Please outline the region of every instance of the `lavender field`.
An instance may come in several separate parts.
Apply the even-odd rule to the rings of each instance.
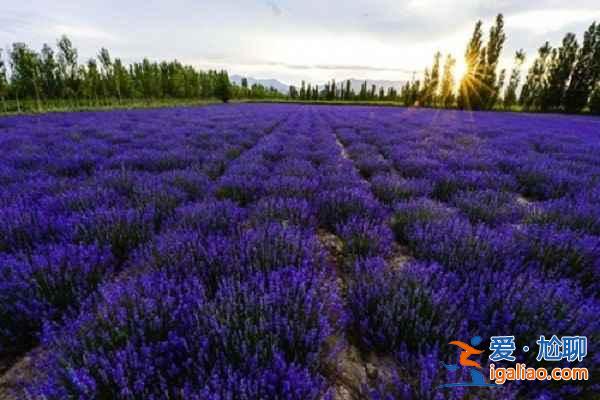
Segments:
[[[149,110],[0,117],[0,398],[15,399],[462,399],[598,399],[600,358],[600,118],[399,108],[250,104]],[[518,348],[554,334],[588,336],[588,355],[579,365],[591,369],[590,382],[507,383],[500,388],[441,390],[437,386],[461,378],[439,365],[456,361],[457,351],[447,343],[480,335],[487,350],[491,335],[515,335]],[[518,362],[541,365],[533,352],[516,354]]]

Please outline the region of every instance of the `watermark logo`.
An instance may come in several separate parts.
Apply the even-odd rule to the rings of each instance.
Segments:
[[[460,382],[443,384],[439,386],[440,388],[457,387],[497,387],[497,385],[492,383],[487,383],[482,372],[481,373],[482,368],[479,362],[470,359],[471,356],[483,354],[483,350],[480,350],[474,347],[479,345],[483,339],[479,336],[475,336],[470,341],[471,345],[460,341],[453,341],[448,344],[450,344],[458,347],[462,350],[459,357],[459,364],[446,364],[442,362],[441,363],[443,367],[450,371],[456,371],[461,367],[467,369],[470,375],[471,380],[468,382]]]
[[[486,381],[481,364],[470,357],[482,355],[485,351],[475,348],[483,342],[480,336],[473,337],[468,344],[461,341],[453,341],[448,344],[458,347],[461,350],[457,364],[440,364],[447,370],[453,372],[462,368],[468,370],[470,381],[457,382],[441,384],[437,388],[476,387],[483,387],[494,388],[501,387],[506,381],[560,381],[589,380],[589,370],[584,367],[564,367],[564,363],[581,362],[587,355],[587,336],[564,336],[560,338],[554,335],[547,339],[542,334],[536,342],[538,346],[537,361],[556,362],[563,362],[563,367],[556,367],[549,370],[543,367],[536,368],[520,363],[510,367],[498,367],[495,363],[502,362],[513,363],[517,360],[513,353],[517,350],[515,336],[491,336],[489,348],[491,352],[488,358],[490,362],[489,369],[489,382]],[[525,353],[529,352],[529,346],[525,345],[521,349]]]

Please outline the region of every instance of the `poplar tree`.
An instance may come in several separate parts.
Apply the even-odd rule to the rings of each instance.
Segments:
[[[440,66],[441,54],[439,51],[434,54],[434,61],[431,70],[426,69],[425,74],[423,85],[423,89],[421,99],[421,103],[426,106],[434,106],[437,102],[437,94],[439,86],[440,80]]]
[[[367,98],[368,93],[367,92],[367,81],[363,81],[365,82],[361,84],[361,86],[359,95],[359,99],[362,100],[366,100]]]
[[[347,100],[351,100],[352,98],[351,87],[351,83],[349,79],[347,80],[346,81],[345,99]]]
[[[596,115],[600,115],[600,85],[597,85],[595,89],[592,93],[589,104],[590,111],[591,113]]]
[[[487,45],[480,61],[482,74],[480,78],[479,90],[480,98],[480,108],[485,109],[490,109],[494,107],[500,90],[500,80],[497,74],[497,69],[501,53],[506,39],[506,35],[504,31],[504,19],[502,14],[498,14],[494,25],[490,30],[488,41]]]
[[[457,104],[460,109],[471,109],[473,100],[477,94],[476,89],[477,91],[476,83],[479,79],[476,75],[480,60],[482,41],[482,21],[477,21],[472,35],[465,52],[465,57],[466,71],[460,82]]]
[[[451,54],[448,54],[443,68],[443,72],[440,89],[440,96],[439,100],[441,107],[448,108],[452,106],[454,102],[454,68],[456,64],[456,60],[452,56]]]
[[[74,98],[77,94],[79,90],[78,67],[78,53],[69,38],[65,36],[62,36],[57,43],[58,51],[58,60],[60,77],[63,84],[63,97],[70,98]]]
[[[539,109],[541,105],[541,99],[544,91],[546,74],[548,65],[548,59],[551,53],[552,49],[548,41],[538,50],[538,56],[530,68],[520,95],[520,102],[525,110]]]
[[[59,95],[58,91],[60,84],[58,81],[58,65],[55,59],[54,51],[48,44],[44,44],[40,54],[40,66],[39,64],[41,83],[41,90],[45,99],[50,99],[55,98]]]
[[[503,68],[498,75],[498,77],[497,81],[495,85],[496,89],[493,96],[490,100],[488,104],[489,104],[489,109],[494,109],[498,103],[501,103],[501,94],[502,90],[504,87],[506,76],[506,69]]]
[[[496,18],[495,23],[491,28],[489,34],[487,44],[483,47],[482,36],[482,25],[481,20],[477,22],[472,36],[465,53],[465,60],[467,69],[459,87],[458,106],[464,109],[489,109],[493,107],[498,97],[499,81],[497,73],[497,69],[500,56],[506,37],[504,30],[504,20],[502,14],[498,14]]]
[[[423,81],[422,87],[418,94],[418,99],[417,99],[420,105],[428,105],[427,100],[429,89],[431,85],[431,75],[429,69],[430,68],[426,68],[424,72]]]
[[[336,97],[336,84],[335,79],[332,79],[329,95],[329,100],[334,100]]]
[[[522,65],[524,64],[526,55],[524,51],[521,49],[515,53],[514,63],[506,89],[504,93],[503,105],[505,109],[509,109],[513,107],[517,102],[517,90],[520,84],[521,77],[521,73]]]
[[[558,110],[564,102],[564,97],[569,79],[571,76],[578,51],[578,45],[575,34],[569,32],[563,39],[561,48],[553,49],[548,62],[548,67],[546,83],[542,94],[542,98],[540,102],[541,111]]]
[[[230,100],[231,96],[231,86],[227,72],[225,70],[221,70],[218,74],[217,81],[216,79],[215,93],[216,97],[226,103]]]
[[[7,111],[6,100],[5,100],[8,94],[8,84],[7,77],[6,66],[5,62],[3,58],[2,49],[0,49],[0,100],[2,103],[3,111],[5,112]]]
[[[25,98],[35,99],[38,110],[41,110],[41,85],[39,63],[39,56],[24,43],[14,43],[10,54],[11,64],[11,85],[15,91],[17,100]]]
[[[570,112],[580,112],[586,105],[591,93],[600,77],[600,24],[593,22],[584,35],[583,44],[577,55],[574,68],[564,99],[564,109]]]
[[[113,63],[111,59],[109,51],[105,48],[101,48],[98,57],[101,67],[101,81],[102,93],[103,97],[108,97],[112,96],[115,91],[115,79],[114,72]]]
[[[428,91],[428,100],[431,106],[437,104],[437,98],[440,80],[440,68],[441,52],[438,51],[434,56],[434,63],[432,67],[431,74],[431,80],[430,87]]]

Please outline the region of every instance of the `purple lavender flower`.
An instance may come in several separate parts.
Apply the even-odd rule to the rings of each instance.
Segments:
[[[142,210],[130,209],[99,209],[79,215],[75,220],[75,239],[80,242],[87,243],[96,243],[103,246],[109,246],[112,252],[119,261],[124,261],[129,254],[133,250],[139,245],[150,239],[154,231],[155,219],[155,213],[153,208],[147,208]]]
[[[335,231],[339,235],[343,242],[343,255],[351,261],[358,258],[377,257],[386,257],[390,255],[393,241],[393,234],[390,228],[383,221],[363,218],[359,217],[351,217],[346,223],[338,225]]]
[[[10,351],[16,352],[29,349],[35,343],[44,323],[57,322],[65,314],[75,312],[79,306],[96,288],[104,279],[115,271],[116,263],[109,250],[92,246],[62,244],[39,248],[31,257],[20,257],[0,256],[0,318],[2,322],[0,330],[0,353]]]
[[[378,199],[387,204],[393,204],[397,202],[407,200],[412,198],[425,197],[429,196],[432,192],[432,183],[425,179],[404,179],[394,175],[388,174],[375,175],[371,180],[372,190]]]
[[[484,190],[482,191],[466,191],[455,194],[451,199],[451,203],[465,214],[472,223],[485,223],[491,225],[498,225],[506,223],[515,223],[520,221],[526,213],[526,207],[517,201],[517,196],[512,193],[492,190]]]
[[[376,217],[382,217],[382,212],[381,207],[370,194],[364,191],[353,189],[339,189],[339,190],[324,192],[320,194],[317,200],[319,211],[319,220],[322,225],[330,229],[334,229],[337,224],[343,223],[353,216]]]
[[[199,232],[224,233],[237,231],[245,220],[246,216],[246,211],[235,203],[228,200],[221,201],[211,200],[198,203],[190,203],[177,208],[167,224],[171,228],[192,229]]]
[[[315,227],[317,223],[316,212],[307,200],[294,198],[267,197],[258,202],[251,212],[251,218],[259,223],[266,223],[270,221],[280,221],[285,224],[287,223],[305,227]]]

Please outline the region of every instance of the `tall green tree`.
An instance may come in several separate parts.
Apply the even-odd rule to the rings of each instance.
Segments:
[[[589,104],[590,111],[591,113],[596,115],[600,115],[600,85],[597,85],[593,92],[592,93]]]
[[[361,86],[359,94],[359,99],[363,101],[366,100],[367,100],[368,96],[367,81],[364,81],[361,85]]]
[[[552,50],[552,49],[548,41],[543,46],[538,49],[538,55],[528,72],[525,82],[521,91],[520,102],[525,110],[535,110],[541,108],[541,101],[545,86],[545,82],[548,66],[548,60]]]
[[[465,53],[466,71],[461,81],[457,103],[460,108],[477,110],[480,109],[489,109],[494,106],[500,89],[498,86],[499,82],[497,71],[499,61],[506,37],[504,30],[504,19],[502,14],[498,14],[494,24],[491,28],[489,34],[487,44],[483,47],[482,32],[482,25],[481,20],[477,22],[472,36],[470,40]]]
[[[335,79],[334,78],[331,82],[330,88],[329,92],[328,97],[329,100],[333,100],[336,98],[336,94],[337,88]]]
[[[60,82],[58,72],[58,64],[54,55],[54,51],[48,44],[44,44],[40,54],[40,74],[43,97],[46,99],[51,99],[56,98],[59,94]]]
[[[431,106],[437,104],[437,99],[439,87],[440,79],[440,68],[441,52],[438,51],[434,56],[434,62],[431,71],[431,82],[430,86],[428,90],[428,100]]]
[[[569,84],[565,94],[564,103],[565,110],[572,112],[580,112],[586,105],[593,89],[600,78],[600,24],[593,22],[584,35],[583,44],[577,55],[575,64]]]
[[[428,67],[424,70],[423,81],[421,88],[418,98],[419,105],[428,105],[427,103],[427,99],[431,85],[431,75]]]
[[[422,90],[420,98],[420,103],[425,106],[434,106],[436,103],[440,80],[440,66],[441,54],[439,51],[434,54],[434,61],[430,71],[427,67],[424,73],[424,78]]]
[[[123,98],[129,98],[133,97],[133,93],[131,85],[131,81],[130,76],[127,70],[123,65],[121,59],[115,58],[113,65],[114,80],[115,88],[115,93],[119,103],[121,102]]]
[[[40,65],[39,55],[28,47],[25,43],[14,43],[12,47],[11,55],[11,85],[16,94],[17,100],[26,98],[35,100],[38,110],[41,109],[41,88]]]
[[[7,76],[6,64],[3,57],[2,49],[0,49],[0,100],[2,104],[3,110],[5,112],[7,111],[6,98],[8,95],[8,91],[9,87],[8,83]]]
[[[216,82],[215,93],[216,97],[226,103],[231,99],[231,84],[229,80],[228,74],[224,69],[218,73],[218,77]]]
[[[506,74],[506,69],[502,68],[499,73],[496,84],[495,83],[496,89],[494,92],[493,97],[489,100],[488,105],[489,103],[489,109],[493,109],[502,102],[501,94],[505,84]]]
[[[498,14],[496,18],[495,23],[490,30],[487,46],[480,62],[484,66],[481,68],[482,74],[479,85],[480,101],[480,107],[483,109],[490,109],[494,107],[501,87],[499,87],[500,81],[497,71],[500,56],[506,39],[506,35],[504,31],[504,19],[502,14]]]
[[[513,107],[517,102],[517,91],[520,84],[521,78],[521,70],[523,65],[525,61],[526,56],[524,51],[521,49],[515,53],[514,63],[505,92],[504,91],[503,105],[505,109],[509,109]]]
[[[564,102],[564,97],[569,79],[571,76],[578,51],[578,45],[575,34],[569,32],[563,39],[561,48],[553,49],[548,62],[548,67],[547,76],[540,104],[542,111],[558,110]]]
[[[372,83],[368,98],[372,100],[376,98],[376,85]]]
[[[78,64],[78,54],[77,49],[75,49],[70,39],[66,36],[62,36],[57,43],[58,51],[58,59],[60,79],[63,84],[63,91],[62,96],[68,98],[74,98],[79,91],[79,79],[78,75],[79,71]]]
[[[98,59],[101,67],[102,97],[109,97],[116,96],[116,80],[114,72],[114,66],[109,51],[105,48],[101,48],[101,49],[98,55]]]
[[[102,82],[101,81],[101,76],[98,69],[97,64],[95,59],[89,59],[87,64],[87,68],[82,70],[83,80],[81,87],[83,97],[84,97],[95,105],[98,104],[99,94],[100,94]]]
[[[345,85],[346,89],[345,90],[345,94],[344,99],[347,100],[351,100],[353,96],[352,90],[351,87],[351,83],[349,79],[347,79]]]
[[[454,70],[456,63],[456,59],[453,58],[451,54],[448,54],[444,64],[442,77],[441,82],[439,99],[439,103],[442,107],[447,108],[451,107],[454,102]]]
[[[479,67],[482,48],[482,39],[483,35],[482,30],[482,21],[477,21],[472,35],[465,52],[465,59],[466,71],[460,82],[457,104],[460,109],[471,109],[473,104],[478,96],[478,83],[480,78],[476,75]]]

